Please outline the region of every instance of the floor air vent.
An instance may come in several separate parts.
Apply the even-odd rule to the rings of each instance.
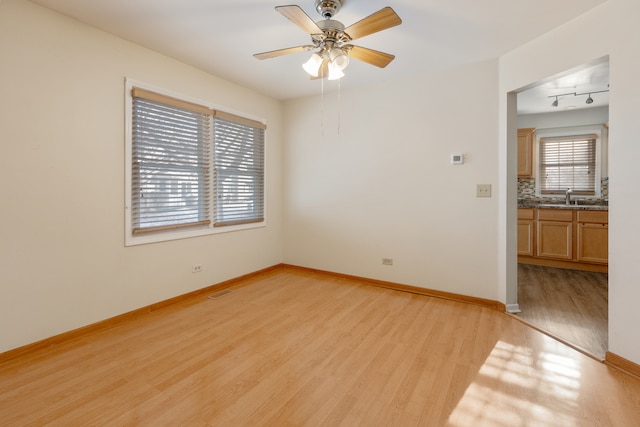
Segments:
[[[224,290],[217,293],[208,296],[209,299],[217,299],[225,296],[233,292],[232,290]]]

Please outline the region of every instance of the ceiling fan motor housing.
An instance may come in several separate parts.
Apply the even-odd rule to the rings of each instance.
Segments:
[[[332,18],[336,14],[337,14],[341,7],[341,0],[316,0],[315,7],[317,11],[323,18],[328,19]]]
[[[339,46],[350,41],[351,40],[347,34],[343,31],[345,27],[341,22],[331,19],[326,19],[317,23],[318,27],[322,30],[322,34],[312,35],[312,40],[319,46],[329,45],[329,48],[336,44]]]

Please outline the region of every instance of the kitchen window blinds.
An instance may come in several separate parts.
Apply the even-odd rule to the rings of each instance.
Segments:
[[[583,195],[595,195],[596,175],[596,135],[579,135],[575,136],[541,138],[539,146],[539,169],[540,193],[545,194],[564,194],[568,188],[571,188],[574,194]]]

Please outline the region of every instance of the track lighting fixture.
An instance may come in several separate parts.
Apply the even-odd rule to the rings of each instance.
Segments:
[[[593,94],[600,93],[609,92],[608,88],[607,90],[596,91],[585,93],[574,93],[576,92],[556,95],[551,95],[547,97],[551,98],[555,98],[551,105],[553,107],[558,107],[559,105],[559,98],[561,97],[572,96],[579,96],[588,95],[588,98],[586,100],[586,104],[593,104],[594,100],[591,95]]]

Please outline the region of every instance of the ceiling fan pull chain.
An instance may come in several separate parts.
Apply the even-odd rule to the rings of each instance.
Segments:
[[[324,78],[322,78],[321,81],[321,112],[320,116],[321,120],[320,126],[321,124],[321,136],[324,136],[324,125],[323,127],[324,119]]]
[[[339,79],[338,82],[338,127],[337,132],[339,137],[340,134],[341,118],[341,79]]]

